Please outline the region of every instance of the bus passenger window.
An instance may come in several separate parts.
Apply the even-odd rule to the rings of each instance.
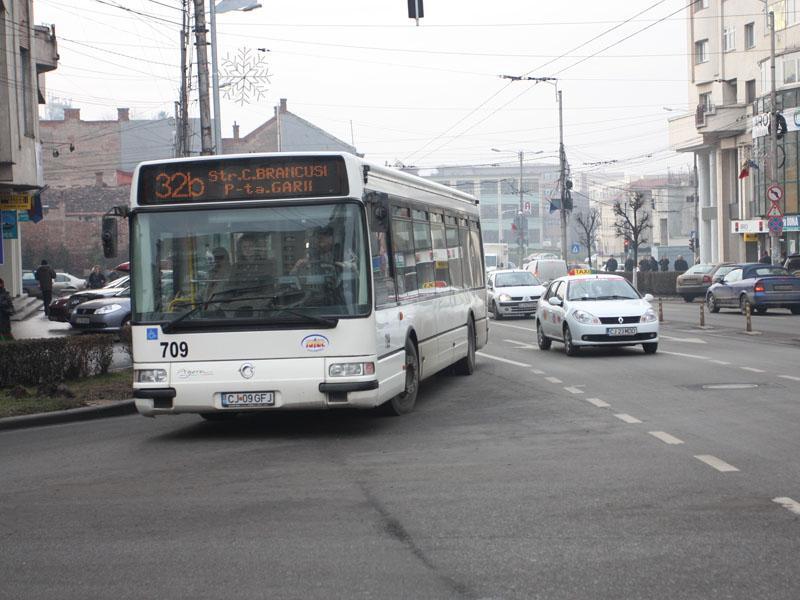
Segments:
[[[437,290],[442,291],[451,288],[449,268],[449,260],[445,235],[445,229],[443,224],[437,223],[431,223],[431,229],[433,248],[434,270]]]
[[[417,271],[412,233],[412,223],[407,221],[392,219],[393,249],[397,286],[397,294],[398,300],[417,297],[418,293]]]

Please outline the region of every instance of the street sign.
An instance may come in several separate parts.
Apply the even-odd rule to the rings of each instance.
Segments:
[[[767,217],[782,217],[783,214],[779,206],[776,202],[772,202],[771,206],[767,213]]]
[[[571,247],[571,253],[576,254],[578,254],[579,253],[581,248],[580,244],[574,243],[573,243]]]
[[[783,188],[777,184],[773,184],[768,187],[767,192],[767,197],[772,203],[780,201],[783,197]]]
[[[768,228],[771,233],[777,234],[781,234],[783,229],[783,221],[782,217],[770,217],[768,221]]]
[[[531,204],[529,201],[525,201],[523,206],[523,210],[525,214],[530,214],[531,212]]]

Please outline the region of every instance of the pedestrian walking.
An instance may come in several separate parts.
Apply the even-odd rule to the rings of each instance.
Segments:
[[[680,273],[685,272],[688,268],[688,264],[682,255],[679,255],[676,259],[674,263],[674,270]]]
[[[771,257],[768,251],[765,250],[759,260],[759,263],[766,264],[771,264]]]
[[[54,270],[49,266],[48,261],[43,259],[40,264],[35,273],[35,277],[40,285],[44,307],[45,316],[49,317],[49,308],[52,298],[53,282],[56,277]]]
[[[669,258],[665,256],[659,260],[660,269],[663,273],[669,271]]]
[[[627,272],[632,272],[635,266],[635,262],[633,258],[632,257],[628,257],[625,261],[624,266],[624,270]]]
[[[639,263],[639,271],[642,272],[646,272],[650,271],[650,262],[649,258],[642,258]]]
[[[101,270],[99,265],[94,265],[87,279],[87,287],[90,289],[97,289],[103,287],[106,283],[106,278]]]
[[[655,257],[651,255],[648,260],[649,260],[649,265],[650,271],[657,272],[659,269],[659,263]]]
[[[5,288],[3,279],[0,278],[0,342],[5,341],[10,341],[14,339],[11,330],[11,315],[14,314],[14,310],[13,301],[9,293]]]
[[[616,272],[616,271],[618,267],[618,263],[616,259],[612,256],[611,256],[606,263],[606,271],[609,272]]]

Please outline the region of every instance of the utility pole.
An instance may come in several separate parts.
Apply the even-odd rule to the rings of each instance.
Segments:
[[[182,157],[191,155],[191,149],[189,144],[188,109],[188,96],[189,74],[187,63],[187,52],[189,44],[189,29],[190,25],[189,8],[189,0],[183,0],[182,5],[182,26],[180,38],[181,47],[180,51],[181,55],[181,75],[180,98],[176,112],[177,125],[176,140],[176,157]]]
[[[523,183],[523,169],[524,151],[520,150],[519,153],[519,164],[520,168],[519,177],[519,183],[518,187],[519,191],[519,232],[518,230],[519,238],[518,242],[519,254],[519,260],[517,264],[520,269],[523,261],[524,247],[524,241],[526,238],[526,229],[524,225],[526,221],[524,214]]]
[[[204,0],[194,0],[195,16],[195,33],[197,53],[199,98],[201,133],[201,155],[213,155],[212,127],[210,121],[209,90],[209,80],[205,17]]]
[[[777,185],[777,151],[778,119],[776,85],[775,52],[775,21],[774,14],[765,1],[765,6],[768,13],[768,20],[770,32],[770,76],[771,80],[770,105],[770,185]],[[770,250],[771,260],[773,265],[778,265],[780,257],[779,237],[780,233],[770,231]]]
[[[694,152],[693,173],[694,195],[693,202],[694,200],[694,246],[693,244],[694,260],[695,263],[699,262],[700,251],[699,246],[699,212],[700,208],[699,199],[699,187],[697,161],[697,154]]]
[[[566,182],[566,163],[563,139],[563,116],[562,93],[559,89],[557,92],[559,111],[559,141],[560,179],[561,200],[560,213],[561,235],[562,257],[565,262],[568,262],[567,233],[567,216],[566,201],[567,197]]]
[[[214,116],[214,125],[213,129],[214,137],[214,154],[222,154],[221,116],[218,71],[216,26],[216,0],[210,0],[209,7],[212,63],[211,61],[212,73],[212,81]]]

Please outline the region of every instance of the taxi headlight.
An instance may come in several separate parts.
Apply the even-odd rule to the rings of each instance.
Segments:
[[[361,361],[356,363],[334,363],[329,366],[329,377],[336,377],[359,376],[368,375],[373,375],[375,372],[374,363],[370,362],[362,363]]]
[[[508,294],[503,293],[499,295],[499,300],[502,302],[508,302],[512,299],[511,298]]]
[[[163,369],[136,369],[134,372],[134,381],[141,383],[162,383],[167,381],[167,372]]]
[[[590,313],[582,310],[576,310],[573,314],[573,318],[580,323],[585,324],[599,324],[600,322],[598,318]]]
[[[94,314],[107,314],[122,310],[122,305],[118,304],[111,304],[102,307],[96,310]]]
[[[656,322],[658,318],[654,310],[651,308],[646,311],[640,318],[640,322],[645,323]]]

